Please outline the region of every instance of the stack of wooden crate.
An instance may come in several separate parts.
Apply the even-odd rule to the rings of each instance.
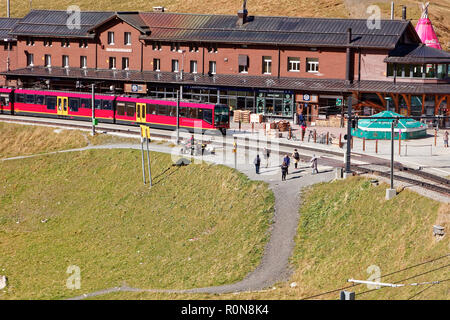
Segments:
[[[251,112],[248,110],[244,110],[240,112],[241,116],[241,122],[244,123],[250,123],[250,116]]]

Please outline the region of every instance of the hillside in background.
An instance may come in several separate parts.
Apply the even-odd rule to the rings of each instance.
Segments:
[[[304,17],[343,17],[364,18],[370,16],[366,12],[367,7],[372,4],[379,5],[382,11],[382,18],[390,18],[390,0],[315,0],[313,4],[308,0],[248,0],[247,7],[251,15],[291,16]],[[242,5],[243,0],[120,0],[99,0],[95,1],[85,0],[79,0],[75,3],[83,10],[140,11],[152,11],[152,6],[164,6],[168,11],[175,12],[215,14],[235,14]],[[450,46],[450,0],[437,0],[431,2],[429,14],[442,45],[444,49],[449,50]],[[52,9],[65,10],[69,6],[75,4],[72,0],[56,0],[49,3],[44,0],[11,0],[11,17],[23,17],[31,9]],[[419,0],[401,0],[396,2],[396,17],[401,17],[401,5],[406,5],[408,9],[408,19],[412,19],[414,27],[420,17]],[[0,6],[0,16],[6,16],[6,1],[1,1]]]

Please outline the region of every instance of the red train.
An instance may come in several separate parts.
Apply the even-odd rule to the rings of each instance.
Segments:
[[[0,113],[37,116],[91,121],[92,115],[92,96],[88,93],[53,91],[30,89],[20,89],[0,88]],[[100,122],[104,122],[133,125],[146,124],[153,128],[175,130],[177,123],[176,113],[177,101],[103,94],[96,94],[94,102],[95,117]],[[179,126],[192,132],[196,129],[209,130],[218,128],[224,135],[229,126],[229,107],[221,104],[198,103],[181,101],[179,108]]]

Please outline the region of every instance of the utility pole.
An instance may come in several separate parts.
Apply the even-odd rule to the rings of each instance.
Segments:
[[[351,127],[352,107],[352,95],[348,96],[348,108],[347,113],[348,111],[347,130],[347,143],[346,164],[346,168],[345,172],[348,174],[352,173],[351,172],[351,140],[352,138],[351,133]]]
[[[91,99],[92,115],[92,134],[94,137],[95,133],[95,84],[92,84],[92,89],[91,87],[92,95]]]
[[[143,148],[144,140],[145,138],[142,136],[142,132],[141,134],[141,150],[142,166],[143,178],[144,186],[146,183],[145,170],[144,153],[144,146]]]
[[[150,160],[149,145],[149,141],[150,137],[148,136],[146,137],[147,153],[147,162],[148,166],[149,178],[150,187],[152,187],[152,178],[151,171]]]
[[[177,117],[176,124],[176,130],[177,134],[176,143],[178,146],[179,142],[179,117],[180,99],[180,92],[181,91],[177,90],[177,96],[176,113],[176,119]]]
[[[392,119],[391,128],[391,162],[390,167],[391,165],[390,172],[390,189],[386,189],[386,200],[389,200],[396,196],[396,191],[394,188],[394,141],[395,133],[394,129],[396,125],[398,120]]]

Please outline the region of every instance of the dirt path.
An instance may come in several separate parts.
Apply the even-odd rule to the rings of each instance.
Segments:
[[[72,298],[76,300],[99,296],[118,291],[137,292],[193,293],[209,293],[214,294],[260,290],[268,287],[280,281],[287,281],[293,271],[290,267],[289,260],[295,245],[294,241],[298,226],[301,189],[316,183],[329,181],[334,178],[334,173],[329,171],[311,176],[310,168],[304,164],[297,170],[291,165],[288,181],[282,182],[278,165],[279,159],[272,159],[271,166],[261,169],[261,174],[256,174],[253,166],[247,165],[238,166],[238,170],[245,174],[252,180],[266,181],[275,196],[275,209],[273,223],[270,229],[270,239],[266,246],[260,265],[242,280],[236,283],[226,285],[182,290],[162,290],[131,288],[126,285],[93,292]],[[60,152],[75,152],[93,149],[122,149],[127,148],[140,149],[140,145],[126,144],[115,144],[111,145],[90,146],[82,148],[48,153],[53,154]],[[169,154],[172,148],[162,145],[151,145],[150,150]],[[3,159],[3,161],[11,161],[45,155],[41,154],[32,156],[25,156]],[[222,159],[221,155],[216,155],[216,159]]]

